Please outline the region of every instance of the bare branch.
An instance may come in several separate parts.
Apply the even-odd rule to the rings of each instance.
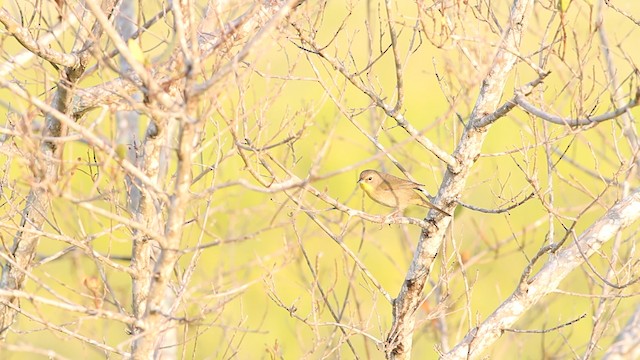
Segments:
[[[523,284],[484,321],[465,336],[464,340],[443,357],[447,359],[464,359],[477,357],[482,353],[501,336],[504,329],[512,327],[521,316],[545,296],[555,290],[563,279],[576,268],[584,263],[585,259],[582,254],[587,258],[591,257],[602,245],[608,241],[618,232],[629,226],[640,218],[640,192],[636,192],[620,201],[584,232],[567,248],[553,255],[528,283]]]

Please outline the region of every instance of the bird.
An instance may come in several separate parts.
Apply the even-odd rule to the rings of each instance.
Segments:
[[[434,205],[417,193],[417,190],[423,185],[385,173],[370,169],[361,172],[357,182],[367,195],[376,202],[385,206],[397,209],[393,214],[401,213],[410,205],[416,205],[433,209],[447,216],[452,215]]]

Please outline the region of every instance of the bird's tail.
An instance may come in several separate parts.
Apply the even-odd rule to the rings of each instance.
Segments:
[[[452,216],[452,215],[438,207],[434,205],[426,199],[422,198],[422,206],[433,209],[437,211],[446,216]]]

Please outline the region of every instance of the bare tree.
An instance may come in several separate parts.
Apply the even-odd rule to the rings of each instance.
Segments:
[[[639,357],[635,223],[640,214],[637,172],[639,143],[634,116],[640,97],[636,60],[640,5],[611,1],[422,1],[408,2],[200,1],[145,2],[84,0],[80,1],[10,1],[0,8],[0,21],[4,26],[0,80],[6,123],[2,131],[2,278],[0,282],[0,330],[2,351],[76,358],[81,354],[131,358],[381,358],[440,357],[449,359],[524,354],[533,357]],[[357,173],[369,167],[403,176],[437,192],[431,202],[454,216],[431,211],[389,215],[356,189]]]

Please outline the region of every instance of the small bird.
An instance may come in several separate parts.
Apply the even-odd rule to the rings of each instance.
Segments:
[[[397,209],[393,214],[401,213],[410,205],[416,205],[433,209],[447,216],[452,216],[450,214],[432,204],[416,192],[423,185],[404,179],[388,174],[369,169],[361,172],[359,178],[358,183],[360,186],[371,199],[385,206],[391,207]]]

